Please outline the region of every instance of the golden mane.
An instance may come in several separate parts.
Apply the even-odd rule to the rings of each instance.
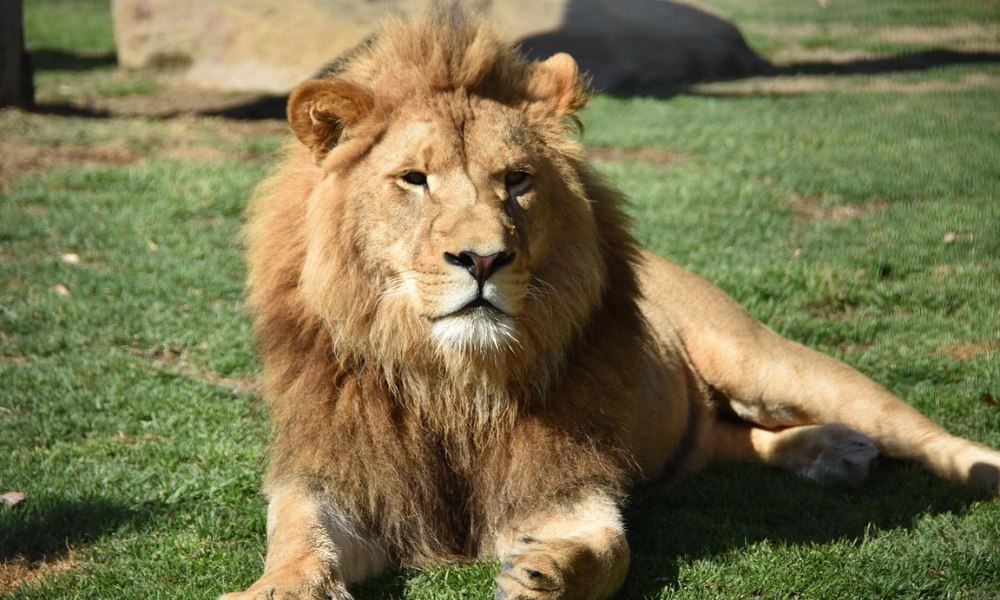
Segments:
[[[414,96],[464,89],[473,94],[509,103],[526,95],[528,65],[517,48],[499,37],[492,29],[457,6],[436,6],[427,11],[418,22],[410,22],[399,19],[386,20],[376,34],[331,67],[327,74],[361,83],[377,97],[390,104]]]

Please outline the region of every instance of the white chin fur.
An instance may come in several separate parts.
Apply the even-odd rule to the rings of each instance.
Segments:
[[[472,310],[466,313],[447,317],[435,321],[432,327],[431,334],[437,344],[439,351],[446,352],[463,352],[496,353],[517,345],[516,328],[512,319],[508,316],[489,309],[482,308]]]

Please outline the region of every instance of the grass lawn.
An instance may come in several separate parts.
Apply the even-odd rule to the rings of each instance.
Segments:
[[[247,195],[272,162],[287,128],[277,120],[240,121],[190,114],[161,119],[143,115],[134,107],[167,105],[185,91],[169,74],[119,72],[115,67],[107,0],[29,0],[26,5],[27,44],[36,55],[39,112],[0,110],[0,491],[23,491],[28,499],[13,508],[0,505],[0,597],[14,599],[204,598],[249,585],[262,570],[265,506],[259,493],[268,431],[255,383],[257,368],[242,298],[244,270],[238,233]],[[631,196],[637,236],[650,248],[711,278],[777,331],[847,361],[897,392],[953,432],[1000,448],[1000,40],[1000,10],[989,0],[830,0],[826,9],[809,0],[711,1],[712,6],[730,15],[756,49],[777,62],[842,61],[940,49],[981,53],[984,61],[879,75],[793,76],[696,86],[670,99],[597,97],[585,114],[586,142],[607,175]],[[934,479],[912,466],[885,462],[870,484],[859,490],[822,489],[758,467],[725,468],[636,494],[628,516],[634,563],[621,598],[999,598],[1000,584],[1000,503]],[[496,564],[389,574],[356,589],[356,598],[491,598]]]

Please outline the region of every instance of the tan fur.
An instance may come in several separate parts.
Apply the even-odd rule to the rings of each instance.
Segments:
[[[630,556],[620,511],[614,500],[595,494],[567,507],[558,507],[532,515],[498,541],[493,555],[504,557],[505,563],[497,581],[500,590],[509,597],[570,598],[583,600],[610,597],[620,587],[626,575]]]
[[[844,365],[779,337],[747,315],[716,287],[674,265],[639,251],[628,232],[620,194],[602,182],[585,161],[569,130],[588,94],[574,61],[565,54],[528,65],[513,47],[460,12],[444,8],[416,23],[388,22],[374,41],[351,54],[331,78],[306,82],[289,99],[289,120],[301,146],[290,147],[285,162],[260,186],[249,213],[250,294],[274,433],[265,490],[270,498],[268,559],[260,581],[226,599],[349,597],[345,586],[393,564],[422,566],[500,555],[506,565],[498,578],[498,598],[605,598],[615,593],[629,563],[619,507],[630,486],[702,468],[713,461],[755,458],[819,481],[857,483],[876,450],[920,461],[931,471],[960,482],[979,480],[996,494],[1000,453],[949,435],[869,379]]]

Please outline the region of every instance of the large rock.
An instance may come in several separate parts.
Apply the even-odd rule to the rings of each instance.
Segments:
[[[218,89],[284,93],[336,56],[360,43],[386,13],[414,14],[427,3],[417,0],[132,0],[113,0],[113,15],[119,62],[126,69],[176,64],[186,66],[188,79],[198,85]],[[744,76],[761,72],[769,66],[749,49],[737,29],[723,18],[692,2],[647,0],[479,0],[494,21],[533,56],[544,57],[558,51],[569,51],[592,76],[598,87],[612,92],[657,94],[688,82]]]

